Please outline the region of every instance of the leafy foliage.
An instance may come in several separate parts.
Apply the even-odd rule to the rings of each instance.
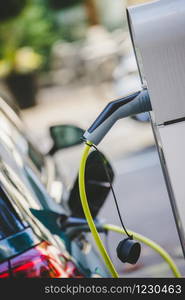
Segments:
[[[0,23],[0,60],[6,61],[12,68],[15,59],[16,51],[21,48],[28,47],[43,57],[43,65],[46,67],[48,63],[48,57],[52,46],[55,41],[59,39],[52,16],[52,15],[45,5],[42,4],[42,2],[32,0],[29,3],[19,16],[6,22]]]

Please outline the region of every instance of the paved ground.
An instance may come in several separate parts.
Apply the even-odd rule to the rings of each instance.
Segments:
[[[180,268],[185,276],[185,265],[171,209],[164,181],[159,162],[158,155],[154,147],[133,155],[128,158],[119,159],[114,165],[117,175],[115,183],[115,189],[124,221],[127,227],[135,231],[144,235],[158,243],[168,251]],[[118,271],[124,276],[139,277],[170,277],[172,274],[167,265],[153,250],[143,245],[141,258],[136,266],[132,268],[127,265],[124,266],[115,259]],[[101,213],[102,217],[106,217],[108,222],[119,225],[119,222],[112,196],[110,195]],[[122,238],[115,234],[111,234],[109,244],[112,257],[115,257],[115,247]]]
[[[139,123],[131,119],[126,119],[118,122],[107,136],[102,143],[100,148],[105,152],[112,162],[117,174],[115,182],[115,189],[125,224],[131,229],[153,239],[161,244],[173,257],[182,270],[185,276],[185,263],[182,258],[182,254],[167,194],[157,155],[155,149],[151,147],[154,143],[151,129],[149,125]],[[110,85],[102,85],[104,86],[93,88],[88,86],[84,87],[72,87],[67,89],[55,88],[42,89],[38,95],[38,105],[30,109],[24,110],[22,114],[28,128],[39,142],[38,144],[42,146],[42,150],[46,151],[50,146],[51,142],[48,136],[48,126],[59,123],[73,123],[86,129],[108,102],[114,98]],[[120,238],[115,234],[111,234],[109,246],[112,256],[120,273],[124,276],[146,277],[148,276],[155,277],[172,276],[167,266],[162,259],[147,247],[143,246],[141,259],[134,269],[126,265],[124,266],[116,260],[115,252],[115,248]],[[81,153],[81,145],[69,151],[62,151],[59,155],[59,161],[70,181],[72,175],[76,176],[76,173]],[[119,222],[112,197],[110,195],[100,215],[110,223],[119,224]]]

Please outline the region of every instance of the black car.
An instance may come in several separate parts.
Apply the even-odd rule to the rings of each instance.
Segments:
[[[68,125],[60,125],[50,128],[50,133],[53,140],[53,147],[46,156],[40,153],[27,136],[25,132],[24,125],[19,117],[11,107],[0,97],[0,278],[13,277],[72,277],[76,278],[83,277],[110,277],[99,257],[90,240],[88,234],[78,229],[78,225],[85,223],[84,217],[80,202],[78,190],[78,176],[73,183],[71,190],[66,193],[64,181],[60,176],[54,158],[56,152],[60,149],[80,143],[80,138],[83,132],[80,128]],[[92,152],[88,159],[86,185],[91,210],[95,219],[109,192],[106,176],[103,172],[95,152]],[[59,198],[56,202],[52,194],[56,182],[62,187],[57,190],[62,192],[57,194]],[[111,171],[111,166],[107,163]],[[112,171],[112,180],[114,176]]]

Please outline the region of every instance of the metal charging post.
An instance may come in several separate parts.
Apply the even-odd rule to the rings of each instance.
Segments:
[[[149,93],[153,111],[151,114],[152,126],[169,195],[184,255],[185,257],[185,29],[185,0],[159,0],[148,3],[142,5],[129,7],[127,10],[130,31],[140,74],[142,85],[147,87]]]

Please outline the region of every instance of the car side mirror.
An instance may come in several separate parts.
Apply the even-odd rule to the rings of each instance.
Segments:
[[[50,127],[50,135],[53,141],[53,146],[49,152],[50,155],[52,155],[59,150],[74,146],[82,143],[82,137],[84,133],[84,130],[76,126],[72,125],[57,125]]]

